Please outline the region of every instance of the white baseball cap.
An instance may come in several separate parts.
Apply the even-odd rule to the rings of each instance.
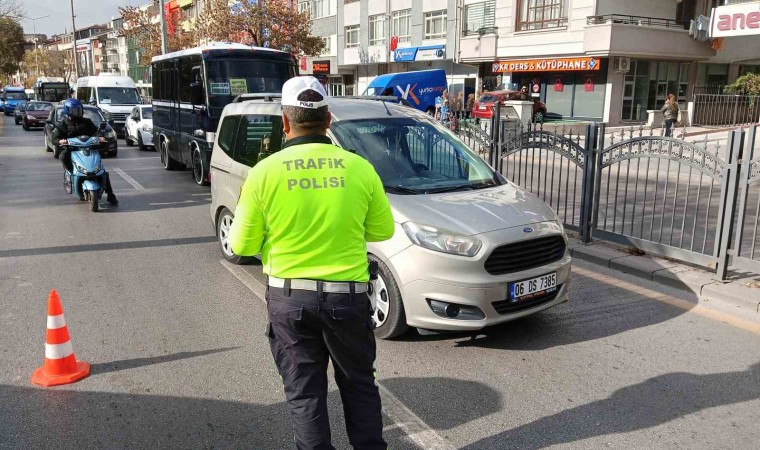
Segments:
[[[282,89],[281,105],[286,106],[292,106],[311,109],[316,109],[327,105],[327,94],[322,84],[315,77],[309,76],[301,76],[292,78],[285,82]],[[322,95],[322,100],[318,101],[306,101],[297,99],[301,94],[310,90]]]

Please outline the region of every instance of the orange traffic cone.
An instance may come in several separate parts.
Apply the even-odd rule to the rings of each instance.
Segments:
[[[90,372],[90,366],[87,362],[76,361],[59,297],[56,291],[52,289],[48,301],[48,310],[44,365],[33,372],[32,382],[46,387],[72,383],[88,376]]]

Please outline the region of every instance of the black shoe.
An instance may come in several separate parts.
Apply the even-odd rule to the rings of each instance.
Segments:
[[[116,197],[113,193],[109,193],[108,195],[107,193],[107,202],[110,204],[115,206],[119,204],[119,203]]]

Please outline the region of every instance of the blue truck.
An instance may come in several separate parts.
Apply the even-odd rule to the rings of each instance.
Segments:
[[[3,111],[6,116],[9,116],[13,114],[18,103],[29,100],[24,88],[23,87],[4,86],[2,93],[2,97]]]
[[[386,96],[390,95],[405,99],[416,109],[433,114],[435,110],[435,98],[442,96],[443,91],[447,89],[446,72],[441,69],[415,71],[382,75],[378,76],[371,81],[364,95],[375,96]]]

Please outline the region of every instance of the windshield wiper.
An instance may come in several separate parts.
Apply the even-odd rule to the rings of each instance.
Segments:
[[[410,194],[414,195],[422,193],[422,191],[415,189],[409,188],[402,186],[398,186],[384,185],[384,188],[388,191],[392,193],[403,194]]]
[[[438,193],[451,192],[474,189],[474,187],[470,185],[457,185],[455,186],[450,186],[437,188],[427,189],[424,191],[427,193]]]

